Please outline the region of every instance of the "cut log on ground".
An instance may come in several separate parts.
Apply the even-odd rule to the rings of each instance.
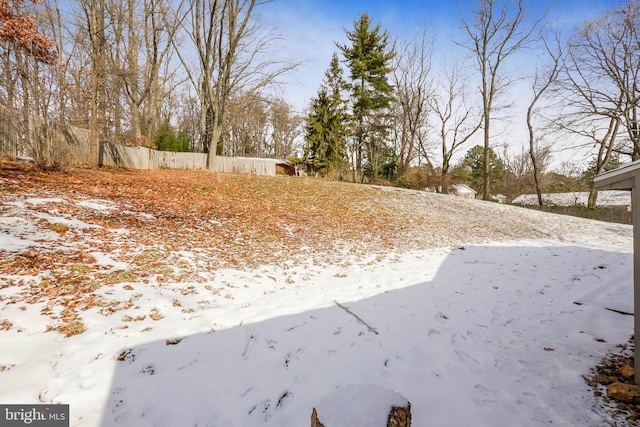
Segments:
[[[321,399],[311,413],[311,427],[411,427],[411,419],[410,402],[400,394],[394,391],[373,385],[348,385],[337,390]]]

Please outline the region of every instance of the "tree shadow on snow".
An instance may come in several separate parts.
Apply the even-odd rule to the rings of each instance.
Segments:
[[[565,391],[585,387],[579,375],[587,373],[595,358],[604,355],[615,343],[626,342],[632,331],[632,317],[601,309],[601,301],[632,301],[632,254],[575,247],[472,247],[452,250],[432,281],[417,284],[356,301],[340,301],[361,320],[336,305],[219,331],[155,341],[124,350],[119,357],[101,426],[243,426],[257,425],[292,426],[309,425],[311,410],[320,398],[347,384],[374,384],[400,392],[411,401],[414,425],[468,425],[470,419],[502,425],[508,415],[510,425],[557,422],[567,416],[572,423],[597,425],[597,414],[585,412],[579,397]],[[618,285],[615,298],[607,294],[610,284]],[[576,415],[566,411],[566,406],[576,405]],[[215,318],[215,307],[209,313]]]

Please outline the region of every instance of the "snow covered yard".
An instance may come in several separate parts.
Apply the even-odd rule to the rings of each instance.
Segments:
[[[175,175],[133,174],[130,180],[120,176],[92,178],[71,174],[56,178],[18,171],[0,177],[0,403],[69,403],[72,426],[308,426],[313,405],[337,388],[352,384],[371,384],[394,390],[411,401],[414,426],[500,425],[529,426],[549,425],[584,426],[618,425],[583,379],[600,359],[632,336],[633,318],[607,309],[632,310],[632,227],[579,219],[425,193],[251,177],[241,192],[236,185],[246,178],[216,175],[216,188],[225,188],[242,209],[236,213],[220,193],[199,183],[204,199],[216,201],[204,211],[192,196],[177,208],[158,177],[175,180]],[[264,183],[263,200],[258,207],[248,191]],[[122,193],[122,189],[143,188],[132,198]],[[337,305],[337,301],[359,316],[365,324]],[[322,208],[330,205],[332,218],[322,216]],[[331,223],[337,209],[347,217]],[[162,194],[145,199],[157,186]]]

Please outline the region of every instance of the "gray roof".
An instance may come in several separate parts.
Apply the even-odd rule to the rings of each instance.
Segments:
[[[476,194],[478,193],[472,188],[465,184],[454,184],[449,186],[451,187],[450,188],[459,193]]]
[[[621,190],[632,190],[635,186],[635,177],[640,174],[640,159],[632,162],[626,163],[616,169],[597,175],[594,179],[594,187],[599,190],[606,190],[610,189]]]

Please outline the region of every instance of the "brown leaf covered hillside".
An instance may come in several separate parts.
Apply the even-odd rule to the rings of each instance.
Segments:
[[[299,262],[341,264],[355,258],[373,257],[430,247],[447,247],[501,240],[529,238],[559,238],[582,230],[589,221],[555,216],[513,207],[423,192],[283,176],[269,177],[212,173],[204,171],[129,171],[110,169],[43,172],[25,163],[0,163],[0,238],[8,239],[9,251],[0,251],[0,299],[15,303],[43,303],[42,312],[58,324],[51,327],[69,335],[82,332],[82,325],[75,322],[83,310],[98,306],[105,314],[127,308],[133,302],[105,300],[96,290],[118,283],[151,282],[185,284],[185,292],[221,268],[251,269],[266,264],[288,265]],[[11,328],[9,321],[0,327]]]
[[[325,251],[384,251],[446,246],[494,240],[549,236],[549,217],[536,218],[524,210],[423,192],[283,176],[271,177],[211,173],[204,171],[174,171],[77,170],[62,172],[43,172],[24,164],[4,163],[0,169],[0,192],[4,212],[12,201],[39,198],[55,198],[60,200],[39,204],[36,211],[78,219],[97,228],[83,228],[82,235],[93,234],[107,246],[125,240],[130,247],[156,248],[165,251],[194,250],[207,252],[220,266],[241,265],[279,261],[295,253],[308,252],[316,256]],[[96,200],[108,203],[107,209],[94,209],[78,202]],[[108,230],[127,229],[126,237],[116,235],[104,236]],[[66,239],[74,239],[74,232],[65,230]],[[39,224],[43,227],[58,228],[53,224]]]

